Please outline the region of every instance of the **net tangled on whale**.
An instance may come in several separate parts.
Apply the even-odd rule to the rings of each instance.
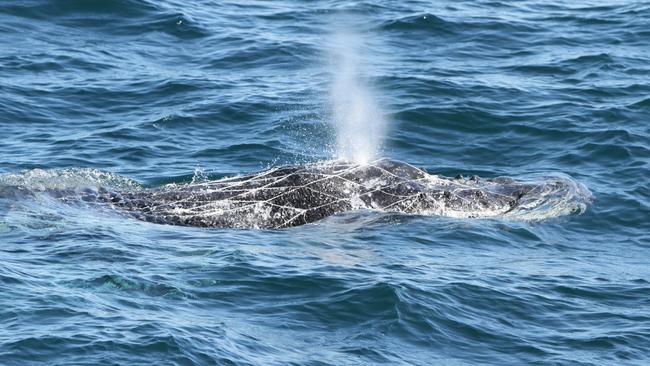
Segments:
[[[392,212],[465,218],[479,218],[500,217],[524,220],[534,220],[584,211],[591,195],[585,187],[567,177],[556,176],[532,181],[520,181],[509,178],[482,179],[477,177],[463,177],[449,178],[429,174],[408,164],[388,159],[382,159],[366,164],[358,164],[340,161],[333,161],[274,168],[255,174],[189,184],[170,184],[156,188],[138,188],[123,186],[113,189],[98,186],[75,194],[59,193],[60,197],[67,201],[81,200],[101,204],[121,211],[141,220],[157,223],[202,227],[281,228],[310,223],[341,212],[364,209]]]
[[[314,222],[338,213],[354,210],[368,210],[461,218],[484,218],[497,217],[520,220],[537,220],[584,211],[590,199],[590,193],[584,186],[562,175],[531,180],[517,180],[509,178],[447,177],[433,175],[405,163],[387,159],[381,159],[364,165],[342,161],[331,161],[274,168],[255,174],[187,184],[170,184],[154,188],[145,188],[125,178],[102,172],[85,169],[57,171],[31,171],[22,175],[6,175],[0,179],[0,187],[18,187],[23,192],[43,192],[67,203],[85,203],[110,208],[144,221],[165,224],[206,227],[262,228],[282,228]]]

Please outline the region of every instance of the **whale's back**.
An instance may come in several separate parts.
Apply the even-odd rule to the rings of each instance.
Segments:
[[[522,179],[465,177],[459,176],[452,178],[434,175],[405,163],[383,159],[367,164],[333,161],[268,169],[259,173],[188,184],[171,184],[148,189],[127,178],[93,170],[31,171],[24,174],[12,174],[0,176],[0,198],[22,200],[46,195],[60,202],[107,208],[142,220],[156,223],[205,227],[280,228],[310,223],[341,212],[359,209],[461,218],[500,218],[520,220],[539,220],[585,210],[591,195],[584,186],[563,175]]]

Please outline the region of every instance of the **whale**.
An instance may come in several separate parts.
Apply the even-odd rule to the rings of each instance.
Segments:
[[[448,177],[432,174],[406,163],[390,159],[379,159],[365,164],[343,161],[330,161],[271,168],[257,173],[192,183],[179,184],[175,183],[149,188],[110,189],[102,187],[88,187],[80,192],[61,191],[54,193],[60,200],[98,204],[140,220],[153,223],[212,228],[239,228],[280,229],[317,222],[330,216],[353,210],[364,210],[466,219],[512,217],[543,207],[556,206],[562,201],[561,214],[583,211],[588,200],[588,189],[567,177],[549,177],[532,181],[514,179],[507,177],[482,178],[475,176],[462,176]]]

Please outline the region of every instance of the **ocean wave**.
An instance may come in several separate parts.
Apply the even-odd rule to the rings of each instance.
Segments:
[[[152,281],[144,278],[131,275],[127,277],[114,274],[106,274],[95,278],[84,280],[73,280],[68,285],[73,287],[91,289],[96,293],[115,291],[133,296],[146,296],[172,298],[183,299],[188,297],[188,294],[183,292],[181,289],[157,279]]]
[[[28,18],[51,22],[70,28],[84,28],[111,34],[132,37],[154,32],[164,33],[179,39],[191,39],[204,37],[208,35],[206,29],[187,15],[146,1],[126,0],[113,1],[109,2],[92,0],[88,1],[72,1],[68,0],[54,3],[46,1],[38,1],[27,4],[13,4],[3,5],[2,9],[9,14],[21,18]]]
[[[382,27],[387,30],[408,31],[426,31],[439,32],[451,34],[454,33],[454,23],[443,19],[432,14],[419,14],[388,21]]]
[[[475,39],[483,37],[490,34],[508,38],[512,35],[521,34],[527,34],[539,32],[541,29],[532,23],[518,22],[512,20],[489,17],[472,20],[452,18],[449,17],[445,19],[434,14],[426,13],[391,20],[387,21],[382,25],[382,29],[390,31],[411,32],[421,32],[434,33],[441,36],[450,35],[462,36],[466,38]]]
[[[98,0],[77,1],[73,0],[65,0],[54,2],[39,0],[34,1],[24,2],[9,1],[2,6],[3,10],[15,16],[23,17],[27,17],[44,20],[53,17],[62,17],[80,15],[85,15],[90,16],[95,13],[97,16],[106,15],[111,15],[123,17],[136,17],[145,16],[154,13],[160,9],[157,6],[145,0],[118,0],[109,2]]]

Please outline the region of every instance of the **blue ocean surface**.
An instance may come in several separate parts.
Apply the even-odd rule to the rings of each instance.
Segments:
[[[349,1],[3,0],[0,4],[0,365],[650,365],[650,3],[643,1]],[[345,134],[366,135],[376,156],[400,160],[441,176],[520,177],[562,174],[589,188],[592,198],[585,212],[533,220],[469,219],[356,210],[298,227],[275,230],[184,227],[143,222],[111,210],[68,204],[38,191],[80,186],[147,187],[203,181],[257,172],[271,167],[336,159]],[[356,124],[337,124],[336,100],[349,91],[368,91]],[[340,51],[357,65],[352,71],[334,60]],[[350,73],[355,77],[335,89],[336,80]],[[382,120],[381,134],[372,130]]]

